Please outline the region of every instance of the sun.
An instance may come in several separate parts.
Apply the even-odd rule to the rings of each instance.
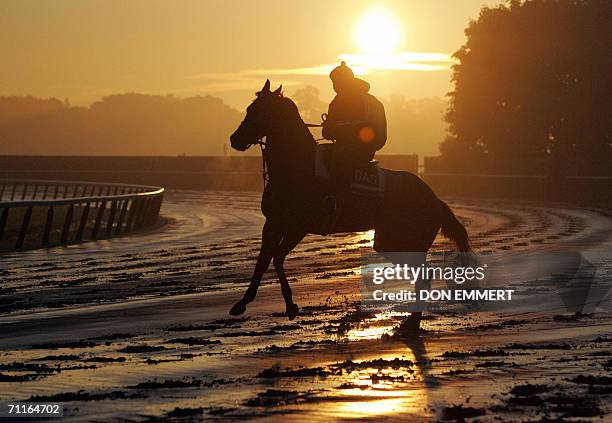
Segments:
[[[401,29],[399,24],[391,12],[384,8],[378,8],[369,11],[361,18],[356,27],[355,34],[355,38],[359,47],[364,53],[378,55],[382,55],[392,53],[397,49],[401,36]]]

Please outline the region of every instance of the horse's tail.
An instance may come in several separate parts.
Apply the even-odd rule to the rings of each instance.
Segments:
[[[443,235],[454,242],[457,248],[461,252],[471,252],[472,250],[469,237],[466,229],[462,223],[457,218],[453,212],[447,204],[440,200],[440,202],[442,209],[441,230]]]

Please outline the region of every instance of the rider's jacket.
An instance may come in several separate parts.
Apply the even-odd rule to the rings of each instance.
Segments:
[[[387,128],[384,108],[381,102],[369,93],[369,83],[359,79],[354,79],[353,86],[349,91],[337,94],[330,104],[326,120],[324,121],[322,134],[325,139],[335,140],[338,147],[346,147],[350,150],[353,146],[361,150],[366,150],[372,154],[384,146],[387,136]]]

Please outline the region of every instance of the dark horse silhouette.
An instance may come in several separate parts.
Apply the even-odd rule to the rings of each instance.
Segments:
[[[232,148],[243,151],[256,144],[260,144],[265,136],[266,140],[262,153],[268,172],[269,180],[262,198],[262,211],[266,219],[263,229],[260,252],[250,284],[242,299],[235,304],[230,311],[230,315],[239,315],[245,312],[247,304],[254,300],[263,275],[272,261],[279,279],[288,317],[291,321],[298,313],[299,307],[293,302],[292,293],[283,266],[286,257],[308,233],[325,234],[330,231],[329,226],[323,228],[324,208],[320,207],[320,183],[315,176],[315,153],[316,141],[301,118],[294,102],[282,95],[280,87],[272,93],[269,79],[247,110],[245,118],[230,138]],[[466,230],[446,204],[435,196],[429,187],[417,176],[408,172],[397,172],[385,170],[389,183],[383,200],[367,196],[349,207],[343,207],[347,215],[338,219],[339,223],[330,232],[350,232],[376,229],[374,249],[379,252],[389,251],[400,252],[419,252],[426,255],[440,229],[444,236],[454,241],[460,252],[470,251],[469,239]],[[410,321],[418,328],[421,313],[412,313]]]

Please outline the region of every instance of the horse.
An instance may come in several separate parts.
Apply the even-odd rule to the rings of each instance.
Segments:
[[[426,255],[440,230],[445,237],[453,241],[460,252],[469,252],[471,248],[467,231],[445,202],[439,199],[421,178],[411,173],[384,170],[388,179],[394,181],[395,191],[392,195],[385,193],[386,201],[375,198],[362,198],[347,210],[358,209],[362,211],[346,219],[338,219],[340,223],[331,229],[321,227],[321,207],[317,207],[316,199],[322,196],[316,192],[320,185],[315,174],[315,150],[317,142],[300,116],[298,108],[292,100],[282,94],[282,85],[275,91],[270,91],[270,80],[266,81],[254,100],[246,109],[246,116],[230,138],[231,148],[244,152],[253,145],[261,145],[264,164],[264,178],[267,182],[262,198],[261,209],[266,219],[262,231],[261,247],[250,283],[242,298],[231,308],[230,314],[236,316],[244,313],[248,304],[254,300],[263,275],[272,262],[279,280],[289,320],[293,320],[299,313],[299,307],[294,303],[291,290],[284,268],[285,257],[296,247],[307,234],[321,234],[375,230],[374,251],[417,252]],[[409,318],[409,327],[418,329],[422,312],[412,312]]]

